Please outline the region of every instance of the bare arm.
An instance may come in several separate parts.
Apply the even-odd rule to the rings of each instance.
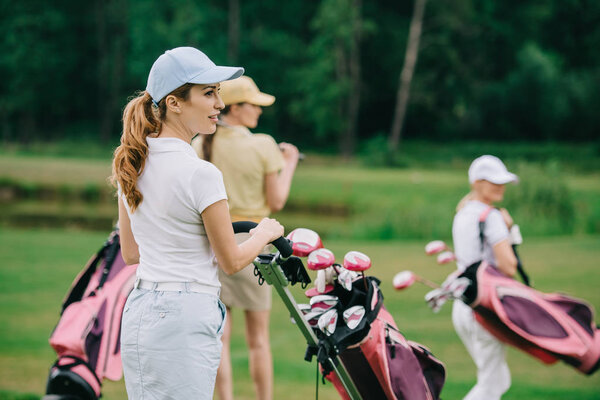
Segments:
[[[132,233],[130,219],[122,199],[121,197],[118,198],[119,216],[119,231],[121,250],[122,256],[126,264],[130,265],[139,263],[139,248]]]
[[[238,245],[235,240],[228,208],[226,200],[221,200],[207,207],[202,213],[202,217],[209,241],[219,263],[220,268],[228,275],[234,274],[250,264],[268,243],[283,235],[283,228],[276,220],[267,218],[263,219],[257,227],[250,232],[252,235],[249,239]]]
[[[295,146],[288,143],[280,143],[280,147],[282,151],[285,163],[283,168],[279,173],[275,172],[265,175],[265,188],[267,204],[272,212],[280,211],[284,206],[288,198],[294,173],[299,159],[299,151]]]
[[[493,250],[494,256],[497,262],[496,267],[502,272],[506,275],[512,277],[515,275],[517,268],[517,260],[515,255],[512,249],[509,239],[505,239],[493,246]]]

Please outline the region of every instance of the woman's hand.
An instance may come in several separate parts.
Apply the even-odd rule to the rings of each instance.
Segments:
[[[283,157],[286,163],[297,163],[299,158],[299,151],[297,147],[292,144],[284,142],[280,143],[279,144],[279,148],[281,149]]]
[[[499,210],[501,214],[503,219],[509,230],[511,229],[514,223],[512,218],[506,208],[500,208]]]
[[[265,238],[269,243],[284,235],[284,229],[282,225],[276,220],[271,218],[263,218],[257,227],[253,228],[248,232],[252,235],[258,235]]]

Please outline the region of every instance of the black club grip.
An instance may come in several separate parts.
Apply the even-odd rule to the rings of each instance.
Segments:
[[[282,257],[287,258],[292,255],[292,248],[288,240],[282,236],[277,239],[271,243],[275,246],[280,253]],[[257,223],[250,221],[239,221],[232,223],[233,227],[234,233],[247,233],[258,225]]]

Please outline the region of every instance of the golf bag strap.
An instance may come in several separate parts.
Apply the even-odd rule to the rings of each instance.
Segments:
[[[89,264],[87,268],[73,287],[68,296],[64,301],[62,305],[61,314],[62,315],[65,309],[71,304],[77,301],[80,301],[90,281],[92,276],[95,272],[100,259],[105,258],[106,262],[106,265],[104,269],[106,277],[102,277],[104,281],[101,280],[101,286],[105,282],[111,267],[115,259],[120,247],[118,234],[113,233],[94,257]],[[110,261],[106,257],[107,248],[114,248],[116,243],[116,249]]]
[[[99,284],[96,290],[102,288],[106,281],[110,272],[112,266],[120,249],[120,242],[118,233],[115,232],[112,237],[112,241],[104,250],[104,266],[101,277],[99,281]]]
[[[479,219],[479,232],[481,252],[483,256],[483,253],[485,236],[484,234],[485,226],[485,222],[489,214],[494,207],[489,206],[480,214]],[[516,245],[511,245],[513,251],[517,260],[517,270],[522,280],[527,286],[531,286],[529,277],[525,271],[516,250]]]
[[[84,365],[92,374],[100,386],[103,385],[101,381],[94,370],[91,365],[81,358],[74,356],[70,355],[66,355],[61,357],[62,358],[57,359],[53,366],[59,369],[64,371],[66,370],[70,370],[74,367],[80,365]],[[68,358],[73,360],[73,362],[65,364],[59,364],[59,361],[64,359]]]

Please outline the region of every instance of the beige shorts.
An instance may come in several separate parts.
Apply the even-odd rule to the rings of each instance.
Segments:
[[[272,299],[272,291],[271,286],[265,283],[258,285],[258,277],[254,276],[254,265],[250,264],[240,271],[232,275],[227,275],[219,268],[219,279],[222,285],[220,299],[229,308],[238,308],[251,311],[262,311],[271,309]],[[247,234],[236,234],[236,241],[240,243],[246,240],[250,236]]]

